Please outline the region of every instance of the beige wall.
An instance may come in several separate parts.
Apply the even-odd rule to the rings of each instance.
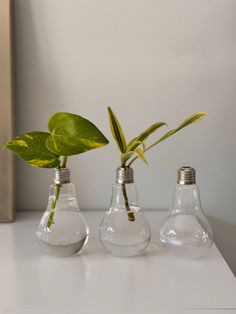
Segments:
[[[236,1],[224,0],[91,0],[15,0],[14,12],[15,20],[17,132],[21,133],[35,129],[45,130],[47,118],[56,111],[70,111],[86,116],[96,123],[111,140],[107,117],[106,106],[111,105],[123,123],[125,132],[131,137],[157,120],[166,120],[171,128],[175,126],[184,118],[195,111],[208,111],[209,115],[201,124],[191,127],[175,137],[160,145],[158,149],[146,155],[150,163],[148,167],[139,162],[135,165],[136,180],[139,190],[140,200],[144,209],[162,210],[169,208],[176,179],[176,169],[183,165],[193,165],[197,171],[203,206],[211,220],[214,228],[216,241],[231,266],[236,270],[235,242],[236,230],[236,135]],[[109,147],[72,158],[70,164],[73,169],[73,180],[77,186],[79,202],[82,209],[106,209],[109,205],[111,189],[115,169],[118,165],[118,153],[112,139]],[[19,160],[17,182],[17,202],[19,210],[42,210],[46,207],[47,192],[51,176],[49,171],[30,168]]]
[[[9,0],[1,0],[0,3],[0,148],[1,146],[0,155],[0,172],[1,176],[0,183],[0,222],[6,222],[14,220],[14,194],[15,180],[13,160],[13,155],[8,151],[2,149],[4,145],[13,135],[12,124],[13,126],[13,119],[12,115],[13,107],[12,61],[11,21],[11,5]]]

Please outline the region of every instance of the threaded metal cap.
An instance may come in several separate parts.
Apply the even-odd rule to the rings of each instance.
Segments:
[[[120,184],[134,183],[133,169],[129,167],[118,167],[116,171],[116,182]]]
[[[67,168],[57,168],[59,169],[55,169],[54,183],[57,184],[63,184],[70,183],[70,170]]]
[[[178,169],[178,175],[177,182],[178,184],[187,185],[195,184],[196,182],[196,173],[194,168],[190,167],[180,167],[182,168]]]

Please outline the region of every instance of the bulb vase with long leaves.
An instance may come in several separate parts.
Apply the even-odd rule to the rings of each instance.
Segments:
[[[131,140],[127,143],[124,133],[120,124],[118,120],[111,107],[108,107],[108,112],[111,131],[114,139],[121,154],[120,159],[121,164],[120,165],[122,168],[129,167],[138,159],[140,159],[146,164],[148,164],[146,157],[146,152],[147,152],[159,144],[163,141],[170,137],[184,128],[192,124],[201,120],[206,114],[206,112],[199,112],[195,113],[190,116],[185,120],[177,127],[170,130],[156,140],[152,144],[147,145],[146,141],[149,137],[152,134],[162,127],[167,126],[166,122],[160,121],[153,124],[136,137]],[[125,205],[129,221],[135,221],[135,217],[133,212],[131,211],[129,202],[126,190],[126,185],[122,183],[122,191]]]

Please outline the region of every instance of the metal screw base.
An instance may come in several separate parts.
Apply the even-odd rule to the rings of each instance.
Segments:
[[[134,181],[133,169],[129,167],[118,167],[116,171],[116,182],[120,184],[122,184],[133,183]]]
[[[55,169],[55,175],[54,180],[55,184],[63,184],[70,183],[70,170],[67,168],[57,168],[59,169]]]
[[[178,170],[178,175],[177,182],[178,184],[187,185],[196,184],[196,173],[194,168],[190,167],[183,167],[179,169]]]

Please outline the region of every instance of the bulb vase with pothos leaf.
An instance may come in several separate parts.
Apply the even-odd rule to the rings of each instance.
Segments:
[[[55,170],[54,181],[50,188],[48,203],[47,208],[40,221],[36,235],[37,240],[42,250],[47,253],[58,256],[68,256],[79,253],[87,241],[89,232],[88,227],[82,213],[79,208],[76,198],[74,185],[70,180],[70,172],[68,168],[60,168]],[[54,210],[53,218],[53,222],[48,228],[48,222],[51,221],[52,211],[52,206]],[[58,188],[59,186],[59,193],[58,194]]]
[[[176,128],[169,131],[163,135],[157,140],[150,144],[146,142],[150,135],[167,124],[161,121],[155,123],[149,127],[139,135],[127,143],[123,131],[119,122],[112,109],[108,107],[109,120],[112,134],[115,141],[121,154],[120,160],[121,164],[117,171],[116,178],[116,182],[113,187],[111,206],[105,215],[100,225],[99,232],[101,242],[103,246],[107,251],[116,256],[132,256],[140,254],[148,247],[151,239],[151,232],[149,224],[138,204],[137,191],[133,179],[133,170],[130,165],[139,158],[146,164],[148,163],[145,154],[149,150],[164,140],[173,135],[185,127],[193,123],[198,121],[207,114],[204,112],[199,112],[194,114],[188,118]]]
[[[43,215],[36,233],[36,237],[41,248],[44,252],[58,256],[69,256],[80,252],[87,240],[88,236],[88,228],[84,218],[78,206],[76,198],[74,185],[70,181],[70,171],[66,167],[69,156],[80,154],[88,151],[108,144],[108,140],[95,125],[88,120],[78,115],[64,112],[55,113],[49,120],[48,125],[49,132],[35,131],[21,135],[11,140],[6,144],[6,148],[10,149],[17,155],[23,159],[32,166],[44,168],[55,168],[55,174],[54,181],[50,188],[49,198],[47,208]]]

